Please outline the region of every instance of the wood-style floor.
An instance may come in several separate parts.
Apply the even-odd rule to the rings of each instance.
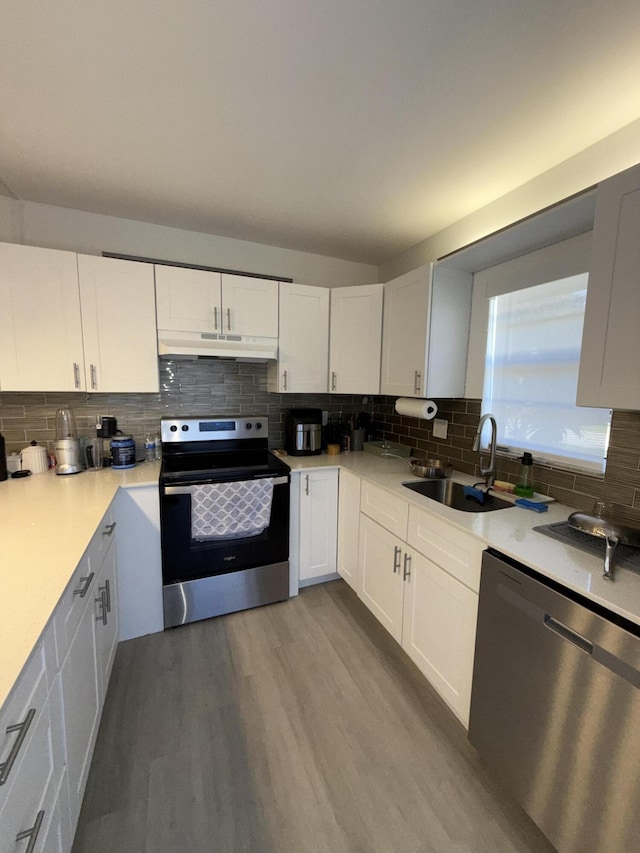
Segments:
[[[287,602],[206,621],[120,644],[72,853],[415,853],[549,853],[552,849],[521,809],[500,791],[481,768],[463,729],[401,650],[341,580],[303,590],[300,596]]]

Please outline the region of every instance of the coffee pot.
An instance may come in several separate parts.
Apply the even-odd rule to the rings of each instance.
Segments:
[[[59,409],[56,413],[56,437],[54,443],[54,450],[56,458],[56,474],[61,475],[80,473],[83,469],[80,447],[80,443],[77,436],[77,430],[74,412],[70,409]]]

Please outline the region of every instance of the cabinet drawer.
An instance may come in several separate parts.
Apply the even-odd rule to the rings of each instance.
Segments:
[[[23,670],[0,714],[0,809],[3,808],[13,781],[19,774],[41,716],[46,707],[48,687],[47,681],[45,643],[41,640]]]
[[[23,853],[29,843],[29,838],[15,839],[18,834],[30,830],[39,837],[39,843],[35,845],[34,850],[40,850],[54,809],[58,791],[58,783],[53,741],[50,722],[49,706],[45,704],[43,711],[35,722],[33,734],[5,800],[0,811],[0,853]]]
[[[105,555],[114,537],[115,529],[114,513],[112,507],[109,507],[98,527],[89,545],[87,552],[90,569],[97,575]]]
[[[362,483],[360,508],[362,512],[377,522],[387,530],[402,539],[406,539],[408,514],[409,506],[407,502],[385,490],[365,480]]]
[[[481,556],[485,546],[480,540],[460,530],[422,509],[411,505],[409,511],[407,542],[414,548],[475,592],[479,591]]]
[[[97,594],[96,572],[90,568],[90,563],[86,553],[73,575],[55,611],[53,619],[56,640],[57,662],[58,668],[62,667],[73,638],[87,606]]]

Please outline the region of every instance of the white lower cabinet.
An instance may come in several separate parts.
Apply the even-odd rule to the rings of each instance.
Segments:
[[[462,722],[467,726],[470,702],[477,615],[478,595],[430,560],[409,549],[402,558],[409,557],[410,571],[405,588],[402,634],[402,647]]]
[[[359,567],[359,594],[362,600],[397,641],[401,643],[404,599],[404,587],[402,571],[402,560],[404,548],[404,542],[365,515],[363,515],[360,522]]]
[[[338,497],[338,529],[337,570],[340,575],[353,589],[357,591],[359,579],[358,574],[359,561],[358,557],[359,539],[360,507],[361,479],[356,475],[342,468],[339,472]]]
[[[291,595],[297,594],[298,588],[337,577],[338,469],[318,469],[292,472],[291,481],[290,545]]]
[[[71,826],[74,831],[78,818],[89,771],[117,640],[116,553],[112,515],[110,510],[94,536],[57,611],[57,624],[64,626],[68,649],[61,663],[63,713],[67,752],[67,764]],[[74,635],[68,638],[68,625],[77,623]]]
[[[482,543],[427,511],[407,502],[371,483],[362,482],[357,594],[380,622],[399,643],[463,724],[468,727],[473,665]]]
[[[27,850],[67,853],[72,846],[65,785],[65,762],[59,678],[56,669],[53,630],[49,624],[0,714],[0,853],[23,853]]]

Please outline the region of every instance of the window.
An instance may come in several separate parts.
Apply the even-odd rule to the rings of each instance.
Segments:
[[[535,458],[568,464],[594,472],[604,472],[611,417],[611,410],[577,407],[575,403],[588,274],[584,273],[494,296],[489,299],[489,317],[483,395],[483,411],[494,413],[498,426],[498,443],[513,452],[530,451]]]

